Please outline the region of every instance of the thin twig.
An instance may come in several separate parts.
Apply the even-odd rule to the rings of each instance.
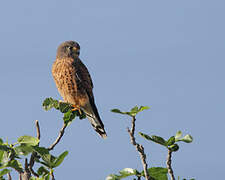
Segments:
[[[10,172],[7,174],[8,180],[12,180],[12,178]]]
[[[29,170],[28,165],[27,158],[25,158],[25,163],[24,172],[21,172],[20,175],[20,179],[25,180],[29,180],[31,176],[31,174]]]
[[[35,157],[37,157],[37,153],[35,152],[33,152],[30,159],[29,164],[29,169],[32,174],[37,177],[39,177],[39,175],[33,170],[33,166],[35,161],[34,160]],[[37,137],[40,141],[40,128],[38,120],[36,120],[35,123],[37,133]]]
[[[40,132],[40,128],[38,120],[35,121],[35,122],[37,133],[37,137],[40,141],[40,135],[41,137]]]
[[[49,149],[49,151],[54,149],[54,148],[59,142],[64,134],[65,130],[65,128],[68,126],[64,123],[62,128],[61,128],[58,136],[53,144],[49,146],[48,151]]]
[[[172,154],[172,150],[169,149],[168,152],[167,160],[166,164],[167,164],[168,173],[170,174],[171,180],[175,180],[175,178],[173,172],[171,163],[172,161],[171,160]]]
[[[56,180],[55,179],[53,172],[52,171],[51,176],[52,180]]]
[[[146,155],[144,151],[144,147],[136,142],[134,134],[135,132],[135,123],[136,119],[134,115],[132,118],[132,124],[131,129],[127,128],[128,132],[130,136],[131,144],[133,144],[136,148],[136,149],[139,153],[139,155],[141,159],[143,167],[146,180],[150,180],[150,178],[149,174],[147,170],[148,164],[146,162]]]

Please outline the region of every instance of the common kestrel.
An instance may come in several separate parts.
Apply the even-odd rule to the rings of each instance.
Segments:
[[[91,124],[95,130],[101,137],[106,138],[107,136],[102,122],[95,104],[94,96],[92,91],[93,89],[93,84],[89,73],[86,67],[79,58],[80,51],[80,47],[78,43],[73,41],[68,41],[61,43],[57,50],[56,60],[53,64],[52,69],[52,74],[59,92],[62,97],[63,97],[64,101],[69,103],[73,105],[74,110],[78,110],[82,109],[85,113]]]

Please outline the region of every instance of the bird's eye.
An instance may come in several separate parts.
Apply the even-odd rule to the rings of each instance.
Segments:
[[[70,46],[67,47],[68,50],[72,50],[72,47]]]

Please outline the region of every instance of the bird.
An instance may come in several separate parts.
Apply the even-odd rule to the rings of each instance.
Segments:
[[[80,53],[80,46],[77,42],[73,41],[65,41],[59,45],[57,51],[55,60],[52,66],[52,75],[55,82],[57,88],[64,101],[71,104],[74,110],[79,110],[77,111],[83,110],[94,129],[104,140],[107,136],[104,126],[103,122],[102,122],[96,106],[94,97],[93,92],[93,83],[91,77],[87,68],[83,63],[79,57]]]

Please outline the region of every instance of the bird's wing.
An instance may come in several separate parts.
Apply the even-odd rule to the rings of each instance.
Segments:
[[[93,85],[92,80],[87,68],[86,67],[80,60],[78,60],[79,66],[76,66],[76,77],[80,82],[85,90],[87,94],[89,99],[90,105],[87,105],[86,113],[87,112],[93,115],[90,115],[92,116],[87,118],[91,121],[91,123],[92,125],[99,134],[104,138],[107,136],[105,130],[104,131],[104,126],[99,115],[97,108],[95,104],[93,92],[92,93]]]
[[[85,89],[89,94],[92,98],[94,98],[92,90],[93,89],[93,85],[92,80],[87,68],[86,67],[82,62],[81,60],[78,60],[77,64],[78,63],[79,63],[77,67],[76,65],[76,77],[82,84],[83,88],[85,88]]]

